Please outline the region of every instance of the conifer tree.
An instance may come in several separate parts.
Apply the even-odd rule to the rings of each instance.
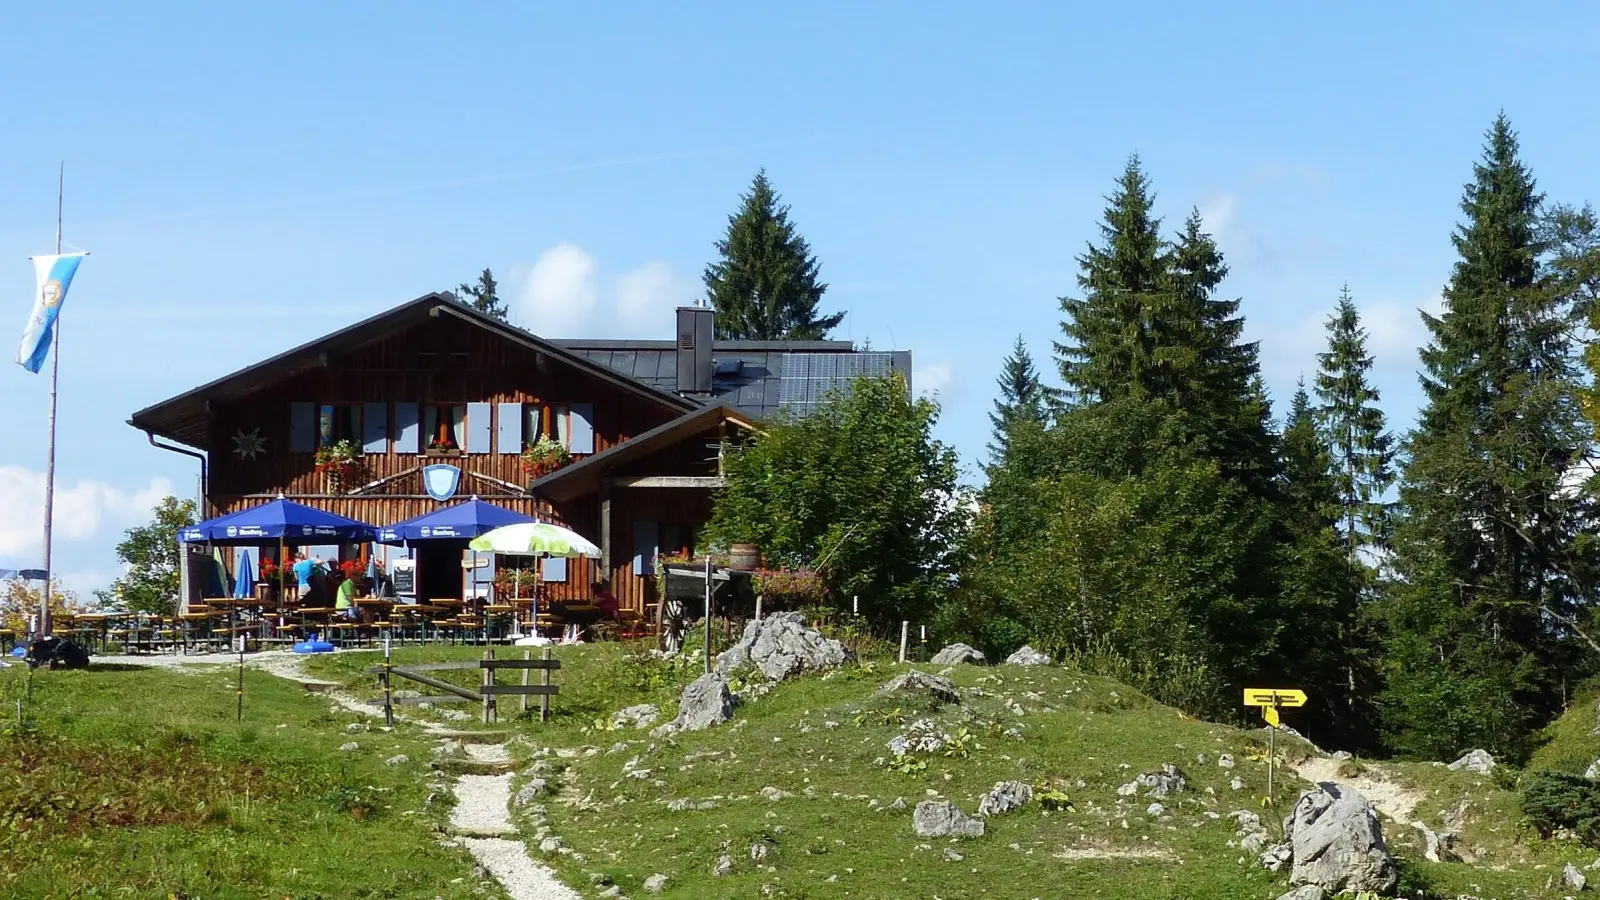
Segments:
[[[1540,193],[1518,154],[1517,138],[1503,114],[1492,125],[1461,204],[1466,219],[1453,236],[1459,257],[1444,293],[1445,309],[1440,316],[1423,315],[1431,339],[1422,354],[1426,406],[1409,441],[1399,498],[1405,514],[1394,534],[1396,585],[1387,601],[1386,676],[1383,723],[1390,743],[1399,752],[1439,759],[1478,746],[1520,761],[1531,750],[1533,734],[1560,705],[1569,632],[1556,623],[1573,621],[1580,590],[1569,573],[1591,527],[1581,501],[1565,484],[1588,438],[1578,425],[1571,341],[1573,305],[1561,282],[1541,276]]]
[[[1282,437],[1283,473],[1290,520],[1299,531],[1316,531],[1332,526],[1338,501],[1335,481],[1330,470],[1332,462],[1316,426],[1312,407],[1302,377],[1292,398]]]
[[[1010,432],[1020,422],[1042,424],[1045,420],[1046,394],[1023,337],[1019,335],[1010,355],[1003,360],[1001,373],[998,380],[1000,393],[989,416],[993,428],[991,441],[988,446],[992,463],[997,464],[1004,460],[1010,447]]]
[[[457,299],[470,304],[475,309],[501,321],[507,321],[507,308],[497,295],[498,285],[490,269],[485,268],[475,284],[461,283],[456,293]]]
[[[1391,437],[1385,432],[1385,416],[1379,405],[1379,391],[1367,381],[1374,360],[1366,350],[1366,335],[1347,285],[1342,290],[1337,309],[1327,320],[1328,350],[1320,354],[1315,388],[1319,403],[1315,415],[1334,458],[1345,545],[1353,560],[1364,545],[1380,544],[1385,538],[1388,506],[1382,496],[1393,481]]]
[[[1168,362],[1166,382],[1157,391],[1170,394],[1177,406],[1192,415],[1195,440],[1233,476],[1259,493],[1268,489],[1275,469],[1275,450],[1269,425],[1270,405],[1260,381],[1258,344],[1241,340],[1244,322],[1237,299],[1220,298],[1215,294],[1228,269],[1212,236],[1204,231],[1198,210],[1192,210],[1168,255],[1164,309],[1153,311],[1155,356]]]
[[[761,169],[755,177],[749,192],[741,197],[740,209],[730,217],[726,236],[715,244],[721,258],[706,267],[703,278],[711,304],[716,312],[716,337],[720,339],[795,340],[821,340],[843,320],[844,312],[822,315],[817,307],[828,286],[819,280],[820,267],[808,244],[789,219],[789,212]]]
[[[1092,245],[1079,257],[1081,298],[1063,297],[1058,300],[1065,317],[1061,327],[1065,341],[1053,344],[1069,400],[1082,404],[1140,395],[1151,354],[1145,309],[1152,295],[1162,289],[1165,244],[1159,234],[1160,220],[1153,215],[1153,194],[1137,155],[1131,156],[1114,192],[1108,199],[1101,227],[1102,245]]]

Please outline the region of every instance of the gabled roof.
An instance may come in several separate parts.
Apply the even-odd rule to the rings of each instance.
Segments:
[[[737,410],[722,402],[713,402],[603,451],[538,478],[529,485],[529,491],[555,502],[564,502],[596,491],[604,474],[622,465],[649,455],[702,432],[725,420],[747,430],[755,430],[757,426]]]
[[[238,398],[321,365],[323,355],[351,349],[426,319],[446,315],[477,325],[670,410],[691,410],[701,405],[655,386],[629,377],[524,330],[484,314],[447,293],[431,293],[132,414],[128,422],[132,427],[199,449],[205,449],[208,434],[209,402]]]

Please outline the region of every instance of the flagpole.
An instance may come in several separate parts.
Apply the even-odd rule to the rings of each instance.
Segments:
[[[53,634],[51,618],[53,569],[52,564],[53,511],[56,450],[56,424],[61,331],[60,312],[58,308],[54,324],[48,424],[48,443],[45,492],[45,508],[43,560],[45,575],[40,614],[40,639],[48,638]],[[64,189],[64,160],[58,169],[58,209],[56,239],[56,255],[61,254]]]

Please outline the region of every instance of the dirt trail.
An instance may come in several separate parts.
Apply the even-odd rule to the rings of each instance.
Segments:
[[[1413,826],[1421,824],[1412,817],[1416,807],[1425,798],[1422,792],[1404,787],[1382,777],[1380,771],[1370,764],[1364,764],[1366,772],[1354,777],[1339,777],[1338,772],[1342,761],[1320,757],[1311,757],[1293,766],[1299,777],[1314,783],[1330,782],[1351,788],[1363,795],[1386,816],[1402,825]]]

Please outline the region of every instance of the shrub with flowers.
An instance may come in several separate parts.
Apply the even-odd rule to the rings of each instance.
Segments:
[[[521,454],[521,465],[525,473],[537,478],[554,471],[569,463],[571,458],[567,449],[555,440],[547,436],[542,436]]]
[[[502,568],[497,570],[493,583],[496,595],[500,597],[531,597],[538,582],[537,573],[530,569]]]
[[[317,471],[327,473],[334,485],[338,485],[345,479],[354,477],[359,469],[361,452],[359,447],[351,440],[346,439],[318,448],[315,455],[315,467]]]
[[[787,601],[799,604],[818,604],[826,597],[826,584],[820,572],[808,568],[790,569],[760,568],[753,573],[752,585],[755,592],[767,599]]]

